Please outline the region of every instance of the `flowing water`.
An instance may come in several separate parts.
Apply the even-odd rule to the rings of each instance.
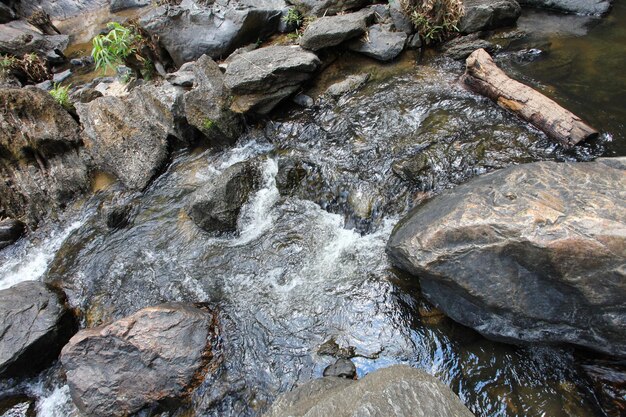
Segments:
[[[478,175],[510,165],[540,160],[588,160],[600,155],[623,155],[623,98],[594,75],[594,66],[571,61],[570,78],[559,78],[551,63],[561,58],[558,52],[588,42],[603,48],[622,39],[623,31],[611,16],[580,33],[543,33],[535,38],[518,34],[499,61],[519,79],[534,79],[535,86],[556,95],[604,133],[595,141],[567,151],[485,99],[464,91],[456,84],[463,66],[440,57],[422,57],[408,52],[399,62],[385,66],[349,54],[335,61],[309,89],[319,105],[309,110],[286,103],[270,120],[251,127],[233,148],[222,151],[200,149],[176,154],[168,168],[144,193],[127,193],[113,184],[68,210],[66,221],[41,228],[32,237],[0,252],[0,289],[22,280],[41,279],[62,286],[72,305],[82,310],[82,325],[92,326],[127,315],[141,308],[166,301],[208,302],[219,312],[221,340],[216,352],[217,362],[187,406],[169,415],[258,416],[278,394],[319,376],[333,358],[317,354],[318,346],[332,338],[342,347],[353,346],[359,375],[400,362],[424,369],[447,383],[477,416],[614,416],[581,368],[588,356],[573,349],[541,346],[517,347],[492,342],[442,316],[421,298],[418,281],[389,266],[384,246],[397,220],[419,201]],[[186,215],[192,192],[234,163],[252,159],[262,167],[262,186],[241,212],[237,235],[217,237],[206,235]],[[76,416],[58,364],[32,380],[3,382],[0,392],[14,401],[0,404],[0,415]],[[360,91],[335,101],[320,94],[328,84],[357,72],[370,72],[370,82]],[[130,206],[131,225],[121,229],[108,229],[105,218],[107,206]],[[611,93],[606,106],[599,105],[602,88]],[[552,18],[543,12],[523,25]],[[623,24],[623,1],[614,9]],[[513,37],[505,32],[497,35],[505,43]],[[568,88],[573,82],[583,84],[576,92]],[[623,87],[623,79],[615,82],[616,90]]]

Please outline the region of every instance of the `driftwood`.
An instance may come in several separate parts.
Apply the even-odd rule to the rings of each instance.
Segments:
[[[44,34],[49,35],[56,35],[61,33],[52,22],[49,15],[42,10],[36,10],[27,19],[28,23],[40,29]]]
[[[466,71],[461,80],[462,84],[471,90],[493,100],[500,106],[512,112],[544,132],[550,137],[569,147],[575,145],[580,142],[597,136],[598,132],[575,115],[544,95],[528,86],[509,78],[494,62],[490,55],[483,49],[477,49],[466,59]]]

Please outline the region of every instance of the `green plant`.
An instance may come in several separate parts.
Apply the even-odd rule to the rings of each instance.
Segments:
[[[0,72],[4,75],[12,75],[16,77],[24,84],[33,83],[38,83],[50,79],[51,75],[46,63],[44,59],[40,58],[36,53],[29,53],[20,58],[10,55],[0,55]]]
[[[66,86],[62,86],[57,83],[55,83],[53,87],[49,92],[56,101],[60,104],[67,110],[73,109],[73,105],[69,97],[69,93],[70,85]]]
[[[202,130],[207,131],[209,131],[216,127],[216,122],[208,118],[205,118],[202,123]]]
[[[297,28],[301,26],[303,22],[303,18],[301,14],[295,8],[291,8],[291,10],[290,8],[284,17],[283,15],[283,21],[289,26],[293,26]]]
[[[461,0],[399,0],[404,11],[410,18],[417,31],[426,44],[443,41],[450,37],[454,32],[458,32],[458,24],[464,13],[463,4]]]
[[[15,66],[17,62],[17,58],[14,57],[9,55],[3,55],[1,56],[0,57],[0,69],[4,71],[8,71],[15,67]]]
[[[95,61],[96,69],[101,69],[104,71],[109,68],[114,68],[125,61],[127,57],[136,52],[136,43],[140,40],[131,28],[123,26],[115,22],[111,22],[106,25],[111,30],[106,34],[99,35],[93,38],[92,43],[93,48],[91,54]]]

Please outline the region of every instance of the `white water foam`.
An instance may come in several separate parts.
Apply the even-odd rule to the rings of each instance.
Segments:
[[[8,288],[20,282],[35,280],[39,280],[46,271],[55,254],[68,236],[82,225],[85,221],[75,221],[66,228],[52,232],[50,236],[38,242],[27,242],[18,252],[15,256],[0,265],[0,290]]]
[[[63,385],[49,392],[48,392],[39,386],[32,387],[34,392],[38,398],[36,406],[37,416],[40,417],[64,417],[77,416],[78,413],[71,399],[68,385]]]

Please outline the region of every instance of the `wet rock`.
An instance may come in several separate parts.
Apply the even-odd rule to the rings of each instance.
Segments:
[[[53,1],[45,0],[20,0],[16,7],[21,16],[30,16],[34,11],[41,10],[49,14],[52,19],[61,20],[67,19],[81,14],[91,12],[107,5],[108,0],[57,0]]]
[[[338,359],[335,363],[330,365],[324,369],[323,374],[324,377],[334,377],[350,379],[356,379],[357,375],[356,367],[352,361],[348,359]]]
[[[111,12],[116,12],[128,9],[134,8],[138,8],[147,6],[151,4],[151,0],[111,0],[109,8]]]
[[[13,219],[4,219],[0,221],[0,250],[14,243],[24,234],[25,230],[25,225],[21,221]]]
[[[356,356],[356,350],[354,346],[341,347],[333,337],[319,346],[317,353],[321,355],[331,356],[342,359],[348,359]]]
[[[367,22],[373,18],[373,12],[360,11],[360,12],[336,16],[323,17],[315,20],[308,25],[299,42],[301,47],[307,49],[315,51],[325,48],[338,45],[349,39],[360,36],[365,33],[367,26]]]
[[[64,61],[63,51],[67,48],[70,38],[66,35],[44,35],[36,28],[28,23],[24,20],[15,20],[5,24],[0,24],[0,54],[9,54],[22,57],[25,54],[34,53],[46,59],[52,63],[59,63]]]
[[[477,34],[472,34],[460,37],[447,42],[443,46],[444,54],[455,60],[464,60],[477,49],[484,49],[491,54],[495,51],[496,47],[494,44],[486,40],[478,38]]]
[[[0,182],[0,210],[5,216],[20,219],[32,227],[49,214],[54,215],[75,197],[88,189],[89,182],[86,166],[78,152],[82,145],[79,130],[79,126],[69,113],[54,100],[51,95],[35,87],[27,87],[20,89],[0,89],[0,172],[5,180]]]
[[[105,326],[82,330],[71,339],[61,352],[61,361],[66,373],[72,399],[82,413],[88,416],[124,416],[160,405],[174,402],[187,395],[194,384],[198,382],[211,357],[211,340],[214,329],[212,314],[192,304],[172,303],[145,308],[132,315]]]
[[[348,48],[380,61],[389,61],[397,57],[403,51],[407,38],[406,32],[397,32],[391,31],[389,27],[381,24],[377,24],[370,27],[367,32],[367,36],[355,41],[349,43]]]
[[[345,80],[331,85],[324,93],[328,95],[335,98],[348,93],[356,91],[366,84],[369,79],[370,75],[369,73],[363,73],[365,74],[360,74],[348,76]]]
[[[296,6],[297,9],[305,15],[322,16],[329,16],[337,14],[337,13],[353,9],[358,9],[371,2],[368,0],[343,0],[339,1],[335,0],[288,0],[288,2]]]
[[[387,249],[393,263],[419,277],[423,294],[451,318],[476,330],[488,338],[501,341],[564,342],[618,356],[626,356],[626,281],[623,267],[626,254],[626,207],[622,196],[626,188],[626,159],[614,158],[588,163],[564,163],[542,162],[513,167],[477,178],[427,202],[401,221],[392,234]]]
[[[611,6],[611,0],[518,0],[521,5],[531,7],[551,9],[572,13],[584,15],[602,15],[608,12]]]
[[[70,94],[70,100],[74,103],[88,103],[104,95],[101,92],[89,87],[83,87]]]
[[[453,417],[472,417],[473,415],[450,389],[437,379],[420,370],[401,365],[378,370],[369,374],[359,381],[351,381],[341,378],[327,377],[309,382],[279,397],[264,417],[284,417],[288,416],[299,417],[318,417],[329,416],[342,417],[366,415],[378,416]]]
[[[464,0],[465,13],[458,25],[460,33],[471,33],[476,32],[514,25],[521,14],[521,8],[517,1],[513,0]]]
[[[307,95],[303,94],[297,94],[297,95],[293,97],[293,102],[298,105],[302,107],[309,108],[313,107],[315,103],[313,98]]]
[[[235,113],[230,109],[231,99],[229,90],[224,85],[224,76],[215,62],[204,54],[192,67],[194,83],[194,88],[184,95],[185,114],[189,123],[203,133],[208,139],[210,144],[221,145],[234,143],[243,131],[243,121],[240,115]]]
[[[265,37],[277,31],[283,10],[286,6],[284,0],[244,0],[211,2],[210,6],[200,1],[187,0],[176,6],[161,6],[140,20],[141,25],[152,35],[157,35],[177,66],[196,59],[205,54],[215,59],[224,57],[237,48]]]
[[[0,291],[0,315],[3,319],[0,323],[0,378],[22,376],[32,374],[42,369],[55,359],[65,344],[76,331],[76,323],[70,311],[66,307],[64,297],[53,291],[41,282],[31,281],[26,281]]]
[[[302,82],[306,81],[320,65],[320,61],[316,55],[297,46],[271,46],[242,54],[233,60],[226,70],[225,75],[225,84],[235,96],[231,108],[237,112],[246,112],[250,111],[260,114],[266,114],[282,100],[296,91]]]
[[[189,207],[188,214],[199,227],[208,232],[218,234],[236,231],[238,217],[242,207],[248,200],[252,192],[259,188],[261,172],[255,162],[245,161],[230,166],[214,181],[200,188],[193,193],[191,206]]]

